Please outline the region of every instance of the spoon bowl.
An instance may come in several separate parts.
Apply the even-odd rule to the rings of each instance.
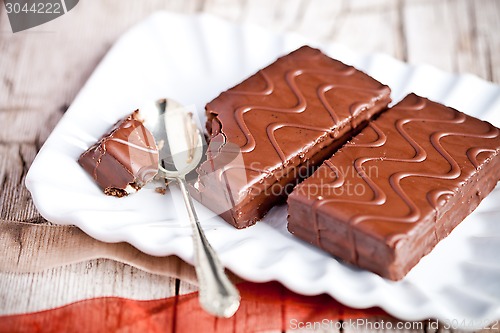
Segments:
[[[192,113],[187,112],[185,107],[170,99],[161,99],[156,103],[155,114],[148,114],[145,123],[146,127],[151,131],[157,143],[159,150],[159,176],[169,180],[175,180],[179,184],[190,220],[193,233],[194,263],[199,285],[199,296],[201,306],[209,313],[219,317],[231,317],[239,307],[240,301],[239,292],[226,275],[218,257],[208,241],[201,227],[186,183],[185,176],[196,168],[200,162],[203,154],[203,139],[202,135],[193,119]]]

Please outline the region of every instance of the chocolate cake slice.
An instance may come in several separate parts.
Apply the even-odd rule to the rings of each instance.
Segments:
[[[143,123],[138,110],[114,125],[112,129],[80,156],[78,162],[93,178],[98,185],[102,188],[105,194],[120,197],[125,196],[138,190],[154,178],[158,171],[158,149],[150,131],[144,127]]]
[[[265,215],[270,208],[285,197],[299,180],[308,176],[311,170],[327,158],[365,125],[369,119],[386,108],[390,100],[390,89],[361,71],[330,58],[318,50],[305,46],[277,60],[236,86],[222,93],[206,106],[207,126],[210,141],[206,161],[198,169],[199,178],[195,186],[194,196],[204,204],[219,214],[228,222],[238,228],[250,226]]]
[[[291,233],[343,260],[374,272],[391,280],[399,280],[459,224],[493,189],[500,178],[500,130],[490,124],[424,98],[411,94],[391,109],[384,113],[318,168],[312,176],[296,187],[288,199],[288,228]]]

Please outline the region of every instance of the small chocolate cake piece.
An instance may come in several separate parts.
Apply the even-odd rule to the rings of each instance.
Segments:
[[[318,50],[305,46],[277,60],[236,86],[221,94],[206,106],[207,128],[210,138],[207,160],[198,169],[199,178],[194,187],[199,191],[193,195],[204,204],[219,214],[228,222],[238,228],[250,226],[265,215],[272,206],[284,199],[298,181],[308,176],[309,172],[353,136],[371,117],[385,109],[390,101],[390,89],[364,73],[328,57]]]
[[[288,228],[291,233],[350,263],[372,271],[391,280],[399,280],[459,224],[493,189],[500,178],[500,131],[492,125],[442,105],[411,94],[391,109],[383,114],[317,169],[312,176],[296,187],[288,199],[289,210]]]
[[[138,190],[148,182],[152,180],[158,171],[158,162],[159,158],[158,151],[155,141],[150,131],[144,127],[143,123],[138,110],[114,125],[112,129],[80,156],[78,162],[93,178],[99,186],[103,189],[105,194],[120,197],[125,196]]]

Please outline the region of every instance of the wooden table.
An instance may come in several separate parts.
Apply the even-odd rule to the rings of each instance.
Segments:
[[[38,213],[24,184],[25,175],[37,152],[96,66],[118,37],[132,25],[159,9],[187,13],[206,12],[237,22],[250,22],[280,31],[294,31],[316,40],[337,42],[362,53],[377,52],[385,53],[410,63],[427,63],[448,71],[473,74],[500,84],[500,0],[379,0],[287,0],[149,0],[145,1],[103,0],[82,0],[73,10],[58,19],[30,30],[12,34],[3,5],[0,10],[0,244],[5,255],[0,260],[0,315],[30,312],[59,306],[80,299],[112,295],[136,299],[158,299],[195,290],[193,269],[176,258],[155,258],[144,255],[127,244],[106,244],[93,240],[74,227],[53,226]]]

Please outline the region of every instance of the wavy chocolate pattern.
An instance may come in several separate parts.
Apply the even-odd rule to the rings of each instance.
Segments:
[[[382,115],[380,119],[369,125],[379,137],[374,141],[366,143],[362,139],[356,138],[342,149],[338,154],[348,152],[352,156],[358,156],[351,162],[358,175],[373,192],[371,200],[362,200],[351,197],[326,197],[322,195],[318,196],[312,204],[311,209],[314,229],[319,236],[320,228],[318,224],[318,209],[323,206],[331,206],[345,203],[368,206],[386,206],[388,196],[394,196],[407,206],[408,213],[402,216],[363,213],[350,215],[349,223],[356,224],[369,220],[382,221],[396,223],[413,223],[422,220],[423,213],[412,197],[403,188],[401,180],[412,177],[419,177],[428,179],[455,180],[461,177],[463,182],[467,180],[468,175],[463,175],[462,168],[467,174],[481,166],[476,157],[482,153],[489,153],[487,159],[499,152],[499,130],[489,124],[475,120],[457,111],[445,108],[422,98],[418,97],[416,103],[412,105],[403,101],[403,105],[397,105],[389,115]],[[410,163],[426,163],[431,148],[442,158],[441,169],[449,164],[449,171],[444,173],[437,173],[430,170],[417,172],[405,171],[404,165]],[[394,162],[402,164],[385,180],[373,179],[367,176],[363,164],[376,160],[380,161],[381,168],[385,162]],[[340,188],[350,180],[340,173],[334,163],[344,163],[334,156],[331,160],[327,160],[322,168],[328,167],[333,173],[329,173],[331,179],[322,179],[325,183],[319,186],[325,188],[329,187]],[[436,189],[431,188],[424,195],[434,210],[455,193],[448,188]],[[458,154],[451,148],[446,149],[441,142],[444,137],[457,137],[457,140],[463,140],[465,145],[473,145],[462,155]],[[415,151],[411,158],[394,157],[387,154],[396,152],[393,147],[396,140],[398,149],[408,144]],[[419,141],[411,136],[405,128],[410,125],[414,127],[412,132],[420,138],[434,126],[440,126],[447,129],[429,133],[426,141]],[[318,183],[306,181],[301,187],[305,194]],[[384,131],[388,132],[395,129],[400,138],[392,138],[390,143]],[[388,182],[393,193],[386,193],[381,189],[382,182]],[[470,133],[452,126],[467,125]],[[481,127],[469,125],[474,122],[481,123],[482,127],[487,126],[487,132]],[[468,162],[473,168],[466,167],[465,156]],[[378,155],[374,157],[363,156],[363,154]],[[446,119],[451,111],[453,118]],[[450,188],[458,185],[450,183]],[[318,235],[317,243],[320,245],[320,240]],[[434,113],[435,117],[428,117]],[[484,147],[475,147],[480,144]],[[370,152],[371,149],[378,153]],[[379,128],[383,125],[384,129]]]
[[[427,193],[426,197],[430,205],[435,209],[436,209],[443,205],[449,198],[455,194],[455,192],[451,190],[447,189],[434,189],[436,190],[432,190]]]
[[[472,163],[477,170],[480,166],[480,164],[478,161],[477,157],[482,153],[490,153],[490,155],[495,153],[496,152],[494,149],[490,149],[478,147],[475,147],[468,149],[466,154],[468,158]]]
[[[302,47],[277,61],[235,87],[223,93],[213,101],[207,104],[207,111],[210,124],[206,127],[212,130],[212,137],[222,134],[225,142],[239,145],[244,166],[232,166],[233,162],[217,170],[210,170],[210,166],[219,165],[214,160],[223,160],[226,154],[224,144],[217,147],[218,151],[207,154],[211,160],[201,166],[200,174],[218,173],[218,180],[226,179],[223,174],[230,170],[238,169],[250,171],[246,174],[247,182],[240,187],[240,193],[259,193],[272,183],[272,178],[278,170],[285,170],[282,177],[291,177],[287,172],[302,164],[306,163],[324,147],[338,140],[347,141],[349,132],[373,115],[383,110],[390,101],[390,89],[354,68],[329,58],[317,50],[307,47]],[[281,182],[280,176],[275,176],[274,182]],[[320,159],[312,163],[321,163]],[[247,201],[253,200],[248,196]]]
[[[376,125],[372,122],[368,124],[368,128],[371,128],[377,135],[377,139],[369,143],[357,143],[357,147],[379,147],[383,145],[387,141],[387,137],[383,131]]]
[[[272,107],[264,104],[260,105],[239,106],[234,112],[236,121],[241,131],[245,136],[247,143],[241,147],[242,152],[250,152],[256,148],[256,140],[244,119],[244,115],[251,111],[269,111],[275,113],[301,113],[305,111],[307,106],[307,93],[302,91],[296,83],[296,79],[300,76],[306,74],[314,74],[336,76],[334,75],[347,76],[354,74],[354,68],[347,68],[352,70],[343,72],[335,71],[324,71],[301,69],[292,70],[285,73],[285,80],[287,87],[293,94],[297,101],[293,107]],[[306,126],[298,122],[294,123],[282,123],[279,128],[286,126],[291,126],[304,129],[311,129],[322,132],[327,132],[340,129],[334,127],[342,121],[327,101],[325,96],[326,92],[334,89],[346,89],[360,92],[364,92],[372,96],[379,96],[385,88],[383,87],[373,89],[356,86],[336,84],[325,84],[316,89],[318,98],[321,102],[324,109],[326,110],[333,121],[329,126],[319,127]],[[361,109],[369,106],[371,101],[360,103],[356,101],[349,106],[349,111],[353,116]],[[261,95],[261,93],[251,93],[238,91],[238,94],[243,95],[247,94],[252,95]],[[281,157],[280,148],[276,144],[275,149],[277,154]],[[345,123],[340,123],[341,127],[345,126]],[[274,90],[274,85],[269,86]]]
[[[383,114],[329,159],[309,178],[295,188],[288,201],[289,205],[288,229],[295,235],[342,259],[394,280],[399,280],[442,239],[448,235],[480,202],[493,189],[500,178],[500,130],[489,124],[442,105],[411,94],[389,111]],[[360,186],[364,191],[349,191],[351,185]],[[376,167],[376,175],[370,172],[372,166]]]
[[[272,122],[266,126],[266,130],[267,136],[280,160],[285,164],[290,157],[286,156],[275,136],[275,132],[279,129],[286,127],[291,127],[305,130],[316,131],[323,135],[332,132],[335,138],[339,133],[349,122],[350,118],[345,118],[341,120],[335,112],[325,96],[326,92],[335,89],[342,89],[355,91],[365,93],[370,96],[380,96],[386,88],[383,86],[372,89],[348,85],[336,84],[323,84],[316,89],[317,95],[322,104],[323,108],[327,111],[333,122],[324,127],[312,126],[299,123],[277,122]],[[279,108],[262,105],[242,106],[238,107],[235,111],[235,118],[238,125],[246,139],[246,143],[241,148],[242,153],[249,153],[253,151],[257,144],[255,138],[244,119],[244,114],[251,111],[268,111],[274,113],[301,113],[305,111],[307,106],[307,93],[302,91],[297,85],[296,80],[300,75],[309,74],[334,75],[347,76],[354,74],[356,69],[349,67],[343,71],[323,71],[300,69],[288,71],[285,75],[287,86],[296,98],[297,102],[295,106],[288,108]],[[258,92],[246,91],[229,91],[230,94],[249,95],[271,95],[275,86],[262,69],[259,74],[266,78],[267,87],[262,91]],[[370,102],[354,102],[349,107],[349,112],[354,117],[361,109],[370,107]],[[221,171],[225,172],[227,168]]]
[[[265,87],[264,89],[259,91],[247,90],[243,90],[233,89],[226,91],[226,93],[236,95],[247,95],[264,96],[271,95],[274,90],[274,83],[270,77],[262,70],[257,71],[257,75],[259,75],[264,79],[265,83]]]

